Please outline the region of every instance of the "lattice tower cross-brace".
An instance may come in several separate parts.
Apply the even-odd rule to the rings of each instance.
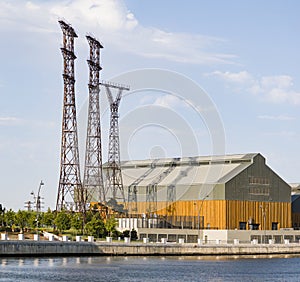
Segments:
[[[86,37],[90,46],[90,57],[87,61],[89,66],[89,95],[88,118],[86,143],[85,162],[83,185],[84,189],[85,204],[88,204],[92,202],[105,202],[105,194],[103,182],[102,163],[101,126],[100,119],[100,114],[99,95],[100,89],[99,84],[100,70],[102,69],[100,65],[100,48],[104,47],[94,38],[87,36]]]
[[[147,211],[148,213],[152,213],[157,211],[157,187],[160,182],[164,179],[173,171],[176,166],[177,158],[174,158],[170,165],[167,169],[162,171],[150,184],[146,186],[146,195]]]
[[[133,211],[137,212],[138,208],[137,200],[138,202],[137,196],[139,184],[154,170],[158,161],[159,160],[155,160],[151,163],[151,167],[142,175],[138,178],[131,184],[128,187],[128,206],[129,212],[133,212]]]
[[[106,179],[107,183],[106,188],[106,195],[110,195],[112,199],[117,202],[121,202],[125,203],[125,196],[123,186],[122,176],[121,172],[120,155],[119,132],[119,127],[118,120],[119,116],[118,111],[121,98],[123,90],[129,90],[129,87],[118,84],[107,82],[101,82],[101,85],[105,86],[108,99],[110,106],[110,110],[111,114],[110,119],[110,127],[109,140],[108,155],[107,170]],[[118,89],[118,93],[114,101],[110,88]]]
[[[56,208],[59,211],[63,209],[68,210],[73,210],[82,212],[84,211],[83,196],[83,192],[80,175],[77,127],[76,113],[75,94],[74,61],[76,57],[74,53],[74,39],[77,35],[72,27],[63,21],[59,21],[59,23],[63,33],[63,46],[61,49],[64,61],[64,70],[63,74],[64,88],[63,111],[62,126],[61,152],[60,169],[60,174]]]

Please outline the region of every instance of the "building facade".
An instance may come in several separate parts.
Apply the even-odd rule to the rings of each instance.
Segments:
[[[139,218],[143,225],[149,227],[150,222],[156,228],[218,229],[267,230],[292,227],[291,212],[291,187],[267,165],[264,157],[258,153],[247,154],[182,158],[121,162],[124,191],[128,201],[126,207],[130,216]]]

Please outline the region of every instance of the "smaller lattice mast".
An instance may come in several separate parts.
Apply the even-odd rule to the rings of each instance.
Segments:
[[[88,204],[92,202],[105,202],[105,194],[103,182],[102,163],[101,126],[100,119],[100,114],[99,95],[100,89],[99,84],[100,70],[102,69],[100,65],[100,49],[104,47],[94,38],[90,36],[86,37],[90,47],[90,56],[87,61],[89,66],[89,95],[88,118],[86,143],[85,162],[83,186],[84,190],[85,203]]]
[[[101,85],[105,86],[108,99],[109,100],[111,116],[110,117],[110,131],[109,135],[108,158],[107,164],[106,183],[106,198],[110,197],[116,203],[121,202],[125,203],[125,198],[122,179],[120,160],[120,155],[119,132],[119,127],[118,120],[119,116],[118,112],[122,94],[123,90],[130,90],[129,86],[126,86],[119,84],[101,81]],[[114,100],[111,89],[118,89],[118,94]]]

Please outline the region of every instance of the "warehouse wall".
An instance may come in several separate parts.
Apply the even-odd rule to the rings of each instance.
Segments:
[[[215,182],[210,182],[205,184],[194,181],[188,185],[176,185],[176,201],[172,203],[167,201],[167,186],[157,185],[157,201],[149,203],[146,202],[146,186],[138,186],[138,203],[129,203],[129,213],[140,215],[144,214],[150,216],[156,215],[172,217],[193,217],[193,225],[199,216],[201,217],[203,228],[234,229],[240,229],[240,222],[246,222],[247,228],[249,228],[248,222],[257,223],[260,230],[272,228],[272,222],[278,223],[278,228],[288,228],[292,227],[291,207],[291,187],[283,180],[270,168],[266,164],[265,159],[262,155],[258,154],[253,157],[252,162],[248,158],[242,159],[232,160],[237,166]],[[127,196],[127,188],[125,184],[125,192]],[[213,167],[219,164],[212,164]],[[266,222],[264,225],[264,216]]]
[[[252,201],[261,202],[291,202],[291,187],[284,181],[273,171],[265,164],[265,159],[261,155],[257,155],[254,159],[253,164],[247,168],[235,177],[227,182],[226,185],[225,199],[228,200]]]
[[[181,217],[188,216],[194,217],[194,225],[197,225],[198,216],[204,219],[203,228],[220,229],[240,229],[240,222],[247,222],[247,229],[249,229],[248,222],[251,218],[253,223],[259,224],[259,229],[261,230],[265,229],[269,230],[272,229],[272,222],[278,222],[278,228],[292,228],[291,215],[291,203],[283,202],[263,202],[227,200],[208,200],[183,201],[178,201],[167,207],[167,202],[157,202],[157,210],[150,213],[153,214],[172,217],[173,216]],[[149,215],[146,202],[137,202],[138,208],[136,212],[132,212],[132,214],[144,214]],[[264,228],[264,212],[266,219],[266,225]]]

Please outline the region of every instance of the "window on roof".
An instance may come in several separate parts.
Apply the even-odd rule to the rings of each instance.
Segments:
[[[218,160],[220,161],[211,161],[211,164],[227,164],[231,162],[227,160],[228,161],[222,160]]]
[[[236,160],[231,160],[231,163],[250,163],[251,162],[251,158],[250,160],[248,159],[240,159]]]

